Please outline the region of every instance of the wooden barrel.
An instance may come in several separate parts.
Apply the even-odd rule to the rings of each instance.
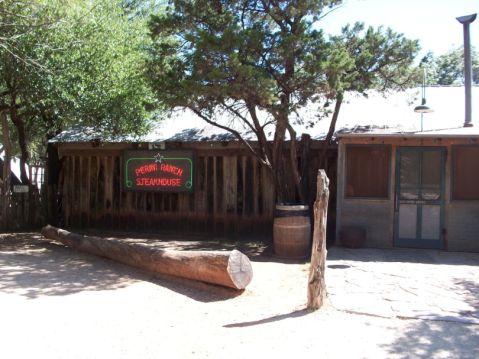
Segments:
[[[274,220],[273,236],[274,240],[275,254],[277,257],[289,259],[300,259],[305,258],[309,255],[311,234],[311,226],[308,206],[299,204],[285,204],[281,203],[276,205]]]

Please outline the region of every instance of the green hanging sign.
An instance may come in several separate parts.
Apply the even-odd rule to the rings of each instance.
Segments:
[[[137,150],[125,149],[123,152],[123,163],[122,190],[128,192],[141,192],[194,193],[194,149],[168,150]]]

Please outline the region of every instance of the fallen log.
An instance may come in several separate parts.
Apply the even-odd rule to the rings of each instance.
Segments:
[[[163,250],[139,244],[133,244],[111,239],[105,239],[73,233],[47,225],[40,230],[44,237],[58,241],[76,250],[103,257],[128,265],[156,273],[172,275],[221,285],[237,289],[243,289],[251,282],[253,274],[251,263],[245,255],[236,250],[230,252],[210,251],[183,251]]]

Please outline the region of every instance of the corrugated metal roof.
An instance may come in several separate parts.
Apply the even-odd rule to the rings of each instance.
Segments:
[[[375,92],[371,92],[368,97],[356,96],[348,93],[341,108],[336,128],[337,137],[371,134],[386,136],[399,136],[405,133],[426,136],[448,135],[461,136],[479,135],[479,108],[474,112],[475,108],[479,103],[479,86],[474,86],[472,90],[472,123],[478,127],[463,128],[465,116],[465,89],[461,86],[449,87],[426,87],[426,94],[427,104],[436,111],[423,115],[423,132],[421,132],[421,115],[412,110],[421,103],[420,88],[411,89],[405,92],[395,93],[387,97]],[[179,111],[171,118],[162,122],[146,136],[140,138],[118,137],[113,136],[104,131],[97,131],[90,127],[82,126],[75,126],[63,132],[50,141],[58,143],[71,142],[90,142],[98,138],[103,142],[122,142],[127,141],[158,142],[169,141],[173,142],[186,141],[237,141],[236,137],[232,134],[215,126],[208,124],[190,111]],[[325,139],[330,123],[330,117],[317,121],[317,111],[312,108],[306,108],[300,112],[297,119],[302,123],[294,125],[298,138],[304,133],[309,133],[314,140]],[[256,141],[256,138],[252,130],[235,124],[235,129],[243,135],[246,140]],[[268,140],[273,140],[274,128],[269,126],[266,131]],[[222,118],[223,123],[232,124],[231,118]],[[313,128],[305,125],[310,121],[317,122]],[[263,114],[263,121],[267,116]]]

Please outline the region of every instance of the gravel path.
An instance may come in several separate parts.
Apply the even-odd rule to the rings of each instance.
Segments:
[[[281,358],[314,356],[322,358],[479,358],[479,326],[461,323],[374,317],[343,312],[330,306],[311,314],[306,309],[307,264],[296,262],[282,262],[270,257],[254,255],[254,248],[249,256],[253,263],[254,278],[245,291],[240,292],[208,284],[166,276],[157,276],[104,259],[80,253],[40,237],[39,233],[3,234],[0,241],[0,358],[219,358],[274,357]]]

